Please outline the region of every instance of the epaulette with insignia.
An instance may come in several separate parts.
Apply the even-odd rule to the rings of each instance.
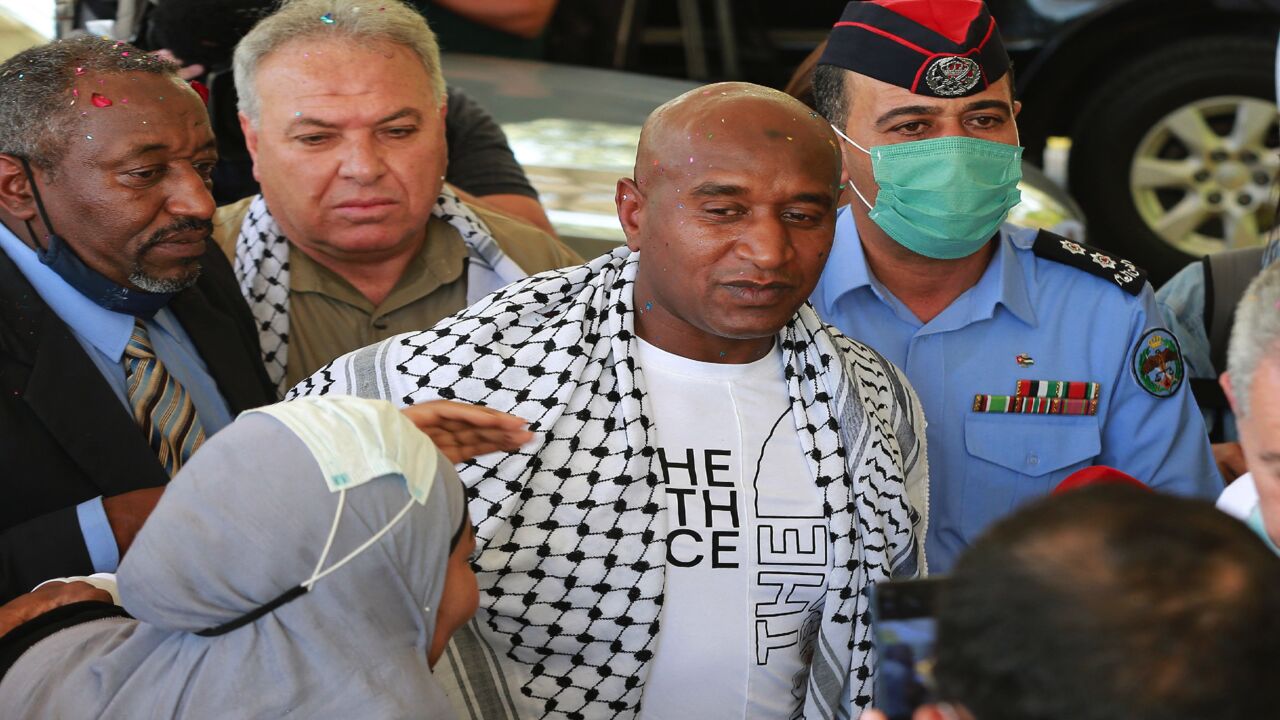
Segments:
[[[1093,246],[1077,242],[1051,232],[1040,230],[1032,248],[1035,255],[1071,266],[1112,281],[1125,291],[1136,296],[1140,293],[1146,281],[1146,273],[1130,261]]]

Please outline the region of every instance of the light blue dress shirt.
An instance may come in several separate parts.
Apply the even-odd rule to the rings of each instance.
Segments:
[[[1214,368],[1212,361],[1212,350],[1204,320],[1206,286],[1203,261],[1197,260],[1190,263],[1166,282],[1155,294],[1157,304],[1168,329],[1172,330],[1178,339],[1186,364],[1187,378],[1216,380],[1224,368]],[[1222,437],[1226,441],[1239,440],[1234,415],[1225,410],[1221,415],[1224,424]],[[1259,271],[1276,261],[1280,254],[1280,240],[1273,239],[1268,244],[1262,256]],[[1205,422],[1211,431],[1217,413],[1205,412]]]
[[[1094,464],[1110,465],[1164,491],[1213,499],[1222,489],[1200,414],[1186,383],[1171,397],[1159,398],[1141,389],[1130,369],[1131,353],[1146,331],[1162,323],[1149,286],[1138,296],[1128,294],[1111,282],[1077,268],[1036,256],[1031,249],[1038,231],[1007,226],[1001,230],[993,259],[980,280],[931,321],[923,323],[870,273],[852,215],[847,207],[838,216],[835,245],[811,300],[822,317],[849,336],[876,349],[904,371],[920,397],[926,415],[930,482],[930,519],[926,543],[931,572],[947,572],[959,554],[990,524],[1028,501],[1045,495],[1072,472]],[[1098,382],[1100,386],[1098,414],[1091,416],[978,413],[972,409],[976,394],[1014,395],[1018,379]],[[1025,368],[1014,359],[1024,353],[1035,363]]]
[[[39,260],[35,252],[4,226],[0,224],[0,247],[18,267],[42,299],[69,328],[131,417],[132,410],[128,400],[123,353],[133,331],[135,317],[104,309],[81,294]],[[143,321],[157,357],[190,395],[208,438],[232,420],[231,411],[191,340],[169,308],[162,308],[152,319]],[[100,496],[77,506],[77,515],[95,572],[115,572],[119,562],[119,553]]]

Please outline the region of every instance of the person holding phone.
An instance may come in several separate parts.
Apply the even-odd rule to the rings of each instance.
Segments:
[[[909,615],[905,610],[929,608],[936,593],[935,701],[889,717],[882,709],[863,714],[863,720],[1084,720],[1252,720],[1273,717],[1280,704],[1280,685],[1274,681],[1280,666],[1280,559],[1244,526],[1206,503],[1109,483],[1073,491],[1041,501],[995,525],[961,556],[951,577],[940,583],[888,584],[876,588],[878,616]]]

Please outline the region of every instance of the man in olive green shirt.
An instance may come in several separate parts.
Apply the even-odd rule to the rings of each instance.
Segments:
[[[434,34],[415,11],[393,0],[373,12],[361,11],[359,0],[298,0],[259,23],[236,47],[234,64],[241,122],[262,194],[219,209],[215,217],[215,239],[233,261],[242,290],[254,313],[267,372],[283,391],[339,355],[406,331],[424,329],[508,283],[535,272],[577,264],[582,260],[550,235],[500,213],[466,203],[443,181],[447,155],[444,125],[445,91]]]

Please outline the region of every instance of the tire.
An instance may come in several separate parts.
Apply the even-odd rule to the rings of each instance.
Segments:
[[[1276,43],[1256,36],[1219,35],[1175,41],[1121,67],[1083,102],[1074,123],[1069,174],[1072,192],[1085,211],[1091,241],[1129,258],[1147,270],[1156,287],[1194,258],[1222,249],[1257,242],[1276,217],[1271,189],[1280,170],[1274,108]],[[1248,141],[1239,144],[1229,133],[1237,124]],[[1264,131],[1243,132],[1269,118]],[[1188,128],[1229,136],[1216,139]]]

